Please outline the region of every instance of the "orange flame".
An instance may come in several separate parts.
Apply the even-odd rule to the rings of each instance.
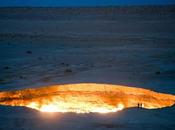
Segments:
[[[116,112],[121,110],[125,108],[136,107],[141,107],[149,109],[153,109],[171,106],[175,104],[175,97],[174,95],[159,93],[153,91],[140,88],[138,88],[116,85],[103,84],[87,83],[83,83],[79,84],[74,84],[58,85],[50,86],[39,88],[27,89],[14,91],[0,92],[0,105],[20,106],[24,106],[45,112],[71,112],[82,113],[97,112],[101,113]]]

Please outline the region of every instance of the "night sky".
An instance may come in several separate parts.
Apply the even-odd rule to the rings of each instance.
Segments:
[[[123,5],[158,5],[171,4],[175,4],[175,0],[0,0],[0,6],[59,6],[63,7],[70,6],[106,6]]]

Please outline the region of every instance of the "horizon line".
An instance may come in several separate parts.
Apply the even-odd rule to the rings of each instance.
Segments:
[[[42,6],[34,5],[17,5],[13,6],[15,5],[11,6],[10,5],[8,6],[1,6],[0,4],[0,8],[89,8],[93,7],[91,8],[97,7],[95,8],[100,7],[142,7],[146,6],[144,7],[149,6],[162,6],[160,7],[165,6],[175,6],[175,2],[174,4],[124,4],[108,5],[78,5],[74,6],[76,5],[70,6],[56,6],[58,5],[54,6],[55,5],[51,6],[43,5]]]

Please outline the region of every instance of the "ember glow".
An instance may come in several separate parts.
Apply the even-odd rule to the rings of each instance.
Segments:
[[[56,85],[37,88],[28,89],[13,91],[0,92],[0,105],[19,106],[24,106],[38,110],[44,112],[71,112],[82,113],[97,112],[102,113],[115,112],[125,109],[123,108],[140,107],[150,109],[154,109],[158,108],[169,107],[175,104],[175,97],[174,95],[159,93],[153,91],[140,88],[131,87],[116,85],[105,84],[85,83],[78,84],[74,84]]]

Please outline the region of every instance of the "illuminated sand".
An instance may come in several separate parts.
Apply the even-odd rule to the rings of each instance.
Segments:
[[[13,91],[0,92],[0,105],[20,106],[24,106],[32,108],[38,110],[46,112],[73,112],[80,113],[97,112],[102,113],[115,112],[121,110],[125,108],[137,107],[141,107],[149,109],[154,109],[158,108],[169,107],[175,104],[175,97],[174,95],[159,93],[153,91],[140,88],[138,88],[116,85],[103,84],[87,83],[83,83],[79,84],[75,84],[57,85],[38,88],[28,89]]]

